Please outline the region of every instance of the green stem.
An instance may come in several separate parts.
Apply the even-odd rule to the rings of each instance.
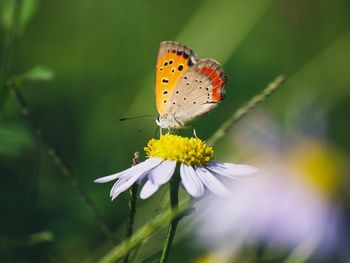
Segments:
[[[130,238],[130,237],[133,233],[133,227],[136,213],[136,209],[137,197],[139,185],[136,183],[131,187],[130,191],[129,208],[127,225],[126,234],[126,239]],[[134,155],[133,162],[133,166],[138,164],[139,162],[139,152],[135,152]],[[128,263],[129,261],[130,251],[128,251],[128,252],[125,256],[123,261],[124,263]]]
[[[164,211],[160,214],[156,216],[152,219],[146,224],[135,232],[129,239],[125,240],[117,246],[115,247],[105,255],[97,262],[101,263],[110,263],[115,262],[125,256],[127,252],[134,248],[143,242],[147,238],[155,232],[164,226],[167,222],[183,215],[192,205],[192,203],[187,201],[180,202],[179,208],[169,209],[169,208]]]
[[[5,41],[4,46],[3,57],[2,66],[1,64],[2,71],[5,76],[7,75],[9,70],[10,70],[15,51],[16,41],[18,38],[18,31],[20,16],[21,11],[22,7],[22,0],[16,0],[14,6],[11,22],[8,32],[5,36]]]
[[[8,81],[7,86],[11,93],[17,101],[21,109],[22,114],[28,121],[37,136],[42,143],[44,145],[49,156],[65,178],[67,178],[73,189],[86,207],[92,216],[96,221],[106,236],[115,243],[116,241],[111,231],[100,214],[97,208],[94,203],[90,197],[73,175],[72,171],[69,167],[64,161],[59,153],[51,144],[47,136],[42,129],[31,113],[24,98],[13,81]]]
[[[168,230],[167,236],[160,261],[160,263],[163,263],[168,262],[167,261],[173,241],[175,234],[177,226],[180,220],[180,217],[176,217],[171,220],[171,221],[169,225]],[[178,209],[178,194],[180,179],[177,173],[172,178],[170,182],[170,192],[169,190],[170,196],[170,202],[171,208],[172,210],[177,209]]]
[[[16,48],[18,40],[18,31],[20,17],[22,6],[22,0],[16,0],[15,2],[11,19],[11,23],[6,33],[5,31],[3,54],[3,58],[1,62],[0,83],[0,110],[2,110],[9,96],[9,91],[6,87],[5,83],[11,69],[12,65],[12,61],[15,55]]]
[[[136,183],[131,187],[130,192],[129,208],[127,225],[126,234],[126,238],[130,238],[130,237],[133,233],[133,228],[136,211],[136,206],[138,190],[139,185]],[[123,261],[124,263],[128,263],[129,262],[130,250],[125,256]]]
[[[244,106],[235,111],[233,115],[223,123],[215,133],[207,140],[207,144],[212,146],[225,136],[232,127],[241,119],[246,115],[259,104],[265,100],[275,91],[282,85],[285,80],[285,76],[281,75],[275,78],[275,80],[268,84],[268,86],[259,94],[255,96]]]

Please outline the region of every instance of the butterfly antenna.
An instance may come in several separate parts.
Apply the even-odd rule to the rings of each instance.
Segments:
[[[138,129],[138,133],[140,133],[147,127],[152,123],[153,123],[153,120],[150,121],[145,124],[145,125]]]
[[[154,137],[156,137],[159,130],[159,126],[157,124],[155,132]]]
[[[127,117],[119,118],[119,121],[124,121],[132,119],[136,119],[146,117],[156,117],[156,115],[150,114],[145,114],[147,115],[143,115],[137,116]]]

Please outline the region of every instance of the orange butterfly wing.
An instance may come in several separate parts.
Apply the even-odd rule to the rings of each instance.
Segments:
[[[170,99],[173,93],[175,88],[181,77],[188,69],[190,67],[198,61],[195,54],[192,50],[185,46],[175,42],[171,41],[165,41],[161,42],[158,54],[156,68],[156,83],[155,87],[156,101],[157,110],[161,116],[170,103]]]

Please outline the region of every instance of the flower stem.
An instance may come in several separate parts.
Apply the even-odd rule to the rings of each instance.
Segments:
[[[184,201],[180,201],[179,207],[176,209],[167,209],[158,215],[153,218],[146,224],[136,231],[129,239],[125,240],[118,245],[114,247],[97,262],[101,263],[110,263],[115,262],[125,256],[129,251],[137,246],[143,242],[154,233],[163,227],[166,223],[175,218],[180,217],[192,206],[192,203],[187,200],[182,200]]]
[[[138,188],[139,187],[137,183],[136,183],[131,187],[130,191],[130,195],[129,206],[128,217],[126,233],[126,239],[130,238],[130,237],[133,233],[133,226],[135,218],[136,212],[136,204],[137,200]],[[133,166],[137,165],[139,162],[139,152],[135,152],[134,155],[133,162]],[[129,261],[130,251],[128,251],[128,252],[125,256],[123,261],[124,263],[128,263]]]
[[[167,262],[167,261],[170,251],[175,234],[177,226],[181,218],[182,217],[176,217],[171,220],[171,221],[169,225],[168,230],[167,236],[160,261],[160,263],[163,263]],[[178,209],[178,194],[180,179],[177,173],[175,176],[173,176],[170,182],[170,192],[169,190],[170,196],[170,201],[171,209],[174,210],[174,209]]]
[[[232,127],[241,119],[246,115],[254,108],[259,104],[265,100],[275,91],[282,85],[286,78],[282,75],[275,77],[275,80],[268,84],[268,86],[259,94],[255,96],[244,106],[235,111],[233,115],[227,119],[211,137],[207,141],[208,145],[212,146],[218,141],[223,138]]]

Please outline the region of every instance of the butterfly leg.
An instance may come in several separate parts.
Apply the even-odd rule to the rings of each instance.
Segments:
[[[192,126],[193,130],[193,135],[197,138],[198,138],[196,132],[195,128],[193,127]]]

